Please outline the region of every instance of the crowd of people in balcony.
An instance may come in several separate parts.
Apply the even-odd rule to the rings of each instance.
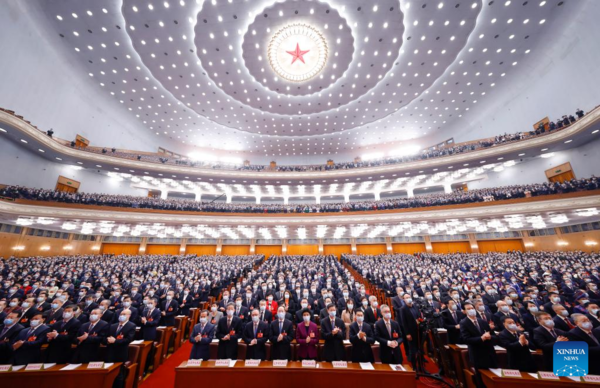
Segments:
[[[457,191],[446,194],[434,194],[392,199],[339,203],[303,204],[259,204],[243,203],[199,202],[187,199],[165,199],[124,195],[117,195],[86,193],[72,193],[42,189],[30,188],[19,186],[8,186],[0,190],[0,197],[15,199],[22,199],[102,206],[196,212],[233,213],[331,213],[369,211],[428,207],[503,200],[533,196],[539,196],[600,189],[600,178],[594,177],[583,179],[575,179],[568,181],[506,186],[505,187],[477,189],[466,191]]]
[[[503,346],[508,354],[508,368],[529,372],[551,371],[554,342],[585,341],[589,348],[589,374],[599,374],[600,334],[600,255],[577,252],[528,252],[510,251],[505,253],[470,254],[360,255],[343,254],[340,262],[332,255],[296,256],[274,256],[263,262],[264,256],[126,256],[94,255],[7,259],[0,263],[0,363],[18,365],[35,362],[80,363],[99,361],[99,344],[106,344],[108,363],[126,359],[127,345],[137,336],[150,341],[155,339],[157,326],[174,326],[177,314],[187,315],[191,307],[203,308],[189,340],[193,345],[190,358],[207,360],[212,339],[218,340],[218,359],[238,359],[238,339],[247,346],[246,359],[266,359],[266,342],[270,343],[271,359],[292,359],[291,343],[298,344],[298,359],[345,360],[344,340],[349,339],[352,349],[349,362],[373,362],[373,352],[378,352],[382,364],[401,364],[405,354],[414,366],[423,338],[418,333],[421,322],[430,322],[435,327],[446,328],[448,344],[467,344],[471,362],[476,370],[498,367],[495,345]],[[542,366],[533,360],[531,349],[543,353]],[[322,354],[317,353],[320,338],[324,340]],[[40,348],[48,344],[43,360]],[[379,343],[377,350],[370,346]]]
[[[305,172],[339,170],[379,166],[409,162],[454,155],[526,139],[565,128],[584,116],[584,112],[577,108],[576,117],[572,115],[564,115],[559,120],[548,122],[548,128],[542,123],[536,130],[499,135],[492,138],[449,146],[425,148],[417,154],[398,157],[391,157],[373,160],[365,160],[337,163],[330,163],[319,165],[279,165],[273,168],[266,165],[238,165],[230,163],[202,161],[197,161],[160,155],[144,154],[138,154],[113,148],[109,150],[105,148],[101,149],[90,147],[80,148],[83,150],[123,158],[165,164],[171,164],[201,168],[254,171]]]

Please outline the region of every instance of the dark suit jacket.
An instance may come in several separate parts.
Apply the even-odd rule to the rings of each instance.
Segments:
[[[401,308],[401,324],[404,335],[411,335],[414,341],[416,341],[418,332],[418,326],[417,322],[412,313],[408,305]],[[413,303],[413,308],[418,309]]]
[[[544,363],[544,371],[553,371],[553,347],[556,340],[552,335],[544,326],[539,326],[533,330],[533,341],[537,349],[542,350]],[[566,336],[566,332],[559,329],[555,329],[556,336]]]
[[[507,350],[508,362],[508,368],[513,369],[517,369],[523,372],[536,372],[537,368],[535,362],[528,346],[522,346],[519,340],[520,333],[517,333],[517,337],[505,329],[498,334],[499,345]]]
[[[225,316],[218,321],[216,332],[216,338],[219,339],[218,352],[218,359],[237,359],[238,338],[241,338],[242,324],[242,320],[234,316],[232,318],[230,327],[227,326],[227,317]],[[231,339],[227,340],[223,340],[224,337],[229,334]]]
[[[378,320],[382,318],[381,312],[379,308],[375,309],[377,314],[375,317],[375,312],[371,306],[370,306],[365,309],[364,315],[364,319],[366,323],[373,324]]]
[[[110,324],[107,323],[101,320],[99,320],[90,331],[91,321],[81,325],[76,337],[81,337],[84,333],[88,333],[88,338],[82,342],[79,342],[79,340],[75,339],[75,343],[77,346],[73,360],[74,363],[86,363],[98,361],[102,361],[99,355],[99,348],[106,338]]]
[[[477,369],[482,369],[497,368],[497,358],[494,346],[497,342],[497,338],[491,330],[487,322],[480,319],[476,319],[480,328],[479,330],[469,318],[464,318],[460,323],[460,327],[461,339],[463,343],[468,345],[469,358],[473,366]],[[483,341],[481,338],[484,332],[490,332],[492,336],[491,340]]]
[[[563,331],[566,332],[570,331],[571,329],[568,325],[561,317],[555,316],[554,316],[553,320],[555,323],[555,328]],[[566,318],[568,319],[573,325],[573,322],[571,322],[570,318]]]
[[[31,363],[38,363],[42,362],[41,346],[47,342],[46,334],[50,331],[50,327],[44,324],[37,327],[32,333],[29,328],[25,328],[20,331],[15,341],[24,341],[20,348],[14,351],[14,356],[13,365],[25,365]]]
[[[374,362],[374,358],[371,346],[375,341],[374,333],[372,327],[367,323],[363,323],[362,330],[366,335],[366,340],[360,339],[357,334],[361,331],[357,322],[353,322],[349,328],[350,331],[349,338],[352,345],[352,362]]]
[[[465,315],[460,311],[456,311],[456,321],[451,313],[448,309],[444,309],[441,314],[443,321],[443,327],[447,330],[448,336],[448,344],[461,344],[460,335],[460,328],[456,329],[456,325],[459,325],[461,320],[465,318]]]
[[[294,340],[295,336],[293,325],[291,321],[287,319],[284,320],[282,334],[284,334],[282,341],[277,341],[280,332],[279,327],[279,319],[274,319],[270,326],[270,330],[271,354],[271,358],[274,360],[281,360],[285,359],[290,360],[291,356],[291,348],[290,343]]]
[[[149,310],[146,308],[140,318],[145,317],[147,320],[145,324],[141,322],[142,338],[145,340],[154,341],[156,338],[156,330],[159,325],[160,320],[161,316],[160,310],[155,307],[151,314],[149,314]]]
[[[237,306],[235,311],[234,309],[234,315],[235,315],[242,320],[243,323],[248,322],[250,319],[250,313],[249,309],[243,306],[242,305],[239,309],[239,313],[237,315],[236,312],[237,308]]]
[[[260,312],[259,310],[259,317],[260,317],[264,318],[262,320],[268,323],[270,323],[273,319],[273,314],[267,309],[266,308],[264,312]]]
[[[397,341],[399,345],[401,344],[403,335],[400,326],[397,321],[390,320],[391,337],[388,331],[383,318],[374,324],[374,336],[376,341],[379,342],[380,356],[381,362],[385,364],[401,364],[403,360],[402,354],[399,346],[393,349],[388,346],[388,341]]]
[[[246,324],[242,332],[242,337],[247,346],[246,355],[246,359],[256,359],[265,360],[266,356],[266,343],[269,338],[269,324],[263,321],[259,321],[257,324],[257,331],[255,336],[254,329],[254,323],[251,321]],[[250,345],[253,339],[257,340],[257,344],[250,346]]]
[[[107,311],[104,311],[100,318],[102,320],[110,324],[113,320],[115,312],[110,310],[105,310]]]
[[[45,316],[45,323],[50,326],[59,321],[62,320],[63,309],[59,308],[57,311],[48,310],[44,312]]]
[[[216,325],[207,322],[203,330],[201,330],[201,324],[199,323],[194,326],[192,334],[189,340],[193,344],[189,359],[197,359],[208,360],[210,357],[209,347],[215,334]],[[195,337],[199,334],[201,334],[201,337],[200,341],[196,341]]]
[[[71,345],[75,342],[81,323],[79,320],[73,317],[67,323],[63,324],[63,320],[57,322],[50,327],[51,331],[56,331],[58,334],[56,338],[48,341],[48,348],[46,352],[46,362],[61,364],[68,363],[71,361],[72,353]]]
[[[177,316],[179,309],[179,304],[174,297],[169,303],[167,308],[167,300],[164,300],[161,304],[161,311],[165,313],[163,317],[161,312],[161,318],[160,320],[162,325],[171,327],[175,325],[175,316]]]
[[[345,353],[343,341],[346,337],[346,330],[344,321],[341,319],[336,317],[334,321],[334,326],[340,329],[336,335],[332,334],[333,326],[330,318],[321,321],[321,336],[325,341],[323,353],[323,358],[328,362],[345,360]]]
[[[106,362],[125,362],[128,360],[129,352],[129,344],[134,340],[136,332],[136,325],[128,320],[119,333],[117,333],[119,323],[111,324],[107,331],[107,337],[105,337],[106,353]],[[106,338],[111,337],[115,338],[115,343],[110,344]]]
[[[398,296],[396,296],[392,298],[392,304],[394,312],[395,319],[400,325],[401,321],[401,309],[405,304],[403,300],[403,299]]]

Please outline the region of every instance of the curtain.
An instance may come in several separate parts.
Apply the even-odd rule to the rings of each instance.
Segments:
[[[187,245],[186,248],[186,254],[196,254],[197,256],[210,255],[216,255],[216,245]]]
[[[318,245],[288,245],[287,248],[287,254],[290,255],[315,255],[319,254]]]
[[[392,249],[393,253],[413,254],[415,253],[426,252],[426,248],[424,243],[395,243],[397,244],[392,244]]]
[[[155,244],[150,244],[146,246],[145,253],[149,255],[176,255],[180,254],[180,245],[175,245]]]
[[[221,254],[224,255],[228,255],[232,256],[239,255],[249,255],[250,251],[250,246],[248,245],[223,245],[222,248]]]
[[[280,245],[256,245],[255,248],[255,254],[264,254],[266,259],[273,255],[281,255],[282,253],[282,246]]]
[[[356,246],[357,248],[357,254],[362,255],[373,255],[386,254],[387,252],[387,248],[386,244],[361,244]]]
[[[135,255],[139,254],[139,250],[140,244],[122,244],[116,243],[112,244],[110,243],[106,243],[102,245],[101,250],[102,254],[110,254],[119,255],[123,254],[130,255]]]
[[[454,253],[458,252],[463,253],[471,253],[471,247],[469,241],[458,241],[454,242],[436,242],[432,243],[433,253]]]
[[[509,240],[496,240],[478,241],[478,244],[480,253],[495,252],[506,252],[510,250],[514,250],[523,251],[524,247],[523,243],[521,239],[511,239]]]
[[[351,254],[352,250],[351,251],[351,246],[352,245],[348,244],[346,245],[324,245],[323,247],[325,256],[326,255],[336,255],[338,259],[339,257],[340,259],[341,254]]]

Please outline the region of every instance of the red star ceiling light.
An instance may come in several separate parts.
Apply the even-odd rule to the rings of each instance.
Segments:
[[[313,27],[305,24],[292,24],[282,28],[275,33],[271,39],[267,51],[267,55],[270,65],[277,76],[283,79],[294,82],[301,82],[306,81],[318,75],[324,68],[327,60],[328,48],[325,39],[321,33]]]

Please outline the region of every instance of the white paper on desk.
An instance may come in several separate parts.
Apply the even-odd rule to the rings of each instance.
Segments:
[[[345,339],[344,341],[343,339],[343,343],[346,344],[350,344],[350,340]]]
[[[499,368],[490,368],[489,370],[493,373],[499,377],[502,377],[502,370]]]
[[[220,341],[218,339],[214,339],[213,338],[212,343],[217,343]]]
[[[139,345],[143,344],[144,340],[136,340],[134,341],[133,341],[129,344],[134,345]]]
[[[362,363],[363,362],[359,363],[361,369],[366,370],[374,370],[374,369],[373,365],[370,362]]]
[[[13,366],[12,369],[13,372],[16,371],[23,369],[26,365],[15,365],[17,366]]]
[[[404,365],[398,364],[389,364],[390,368],[395,371],[406,371],[406,369],[402,366]]]
[[[56,365],[56,363],[46,363],[44,364],[43,365],[43,369],[45,370],[50,368]]]
[[[502,351],[506,350],[506,349],[500,346],[496,345],[495,344],[494,349],[497,351]]]
[[[581,382],[581,378],[578,376],[564,376],[576,382]],[[14,371],[14,368],[13,369]]]
[[[238,360],[230,360],[229,366],[230,368],[234,367],[237,361]]]
[[[468,349],[468,345],[462,344],[456,344],[457,347],[461,349]]]
[[[376,341],[375,340],[374,345],[379,345],[379,343],[380,342]]]
[[[64,370],[72,370],[76,369],[82,365],[83,364],[70,364],[60,369],[61,371]]]
[[[240,338],[236,341],[238,341],[239,344],[242,340],[242,338]]]
[[[437,332],[442,333],[447,333],[447,329],[442,328],[438,328],[437,331]]]
[[[107,369],[114,365],[114,363],[104,363],[104,369]]]
[[[168,327],[166,326],[158,326],[157,329],[165,329]]]
[[[536,379],[540,378],[539,377],[537,373],[528,373],[530,376]]]

